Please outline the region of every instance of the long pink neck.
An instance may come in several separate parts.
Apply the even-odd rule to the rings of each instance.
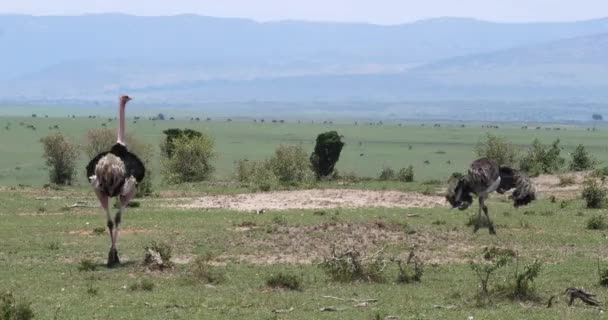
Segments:
[[[126,145],[125,140],[125,112],[126,104],[125,100],[120,102],[119,113],[119,125],[118,136],[118,140],[117,142],[123,145]]]

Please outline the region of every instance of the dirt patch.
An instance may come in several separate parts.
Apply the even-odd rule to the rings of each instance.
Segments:
[[[119,235],[134,235],[151,233],[155,231],[156,230],[150,229],[146,229],[126,228],[124,229],[120,228],[119,231]],[[98,235],[107,235],[107,231],[102,234],[98,234],[93,230],[74,230],[65,232],[69,235],[89,236]]]
[[[565,174],[563,176],[574,177],[574,184],[566,186],[560,186],[560,175],[541,175],[532,179],[533,182],[538,192],[546,196],[557,195],[572,197],[578,197],[583,187],[583,183],[585,179],[591,172],[574,172]]]
[[[385,208],[427,208],[445,205],[445,199],[440,196],[425,195],[415,192],[381,191],[340,189],[316,189],[312,190],[284,191],[273,192],[231,195],[221,195],[201,197],[188,204],[177,205],[183,208],[214,209],[227,209],[240,211],[273,210],[306,209],[358,208],[380,207]]]
[[[467,261],[467,255],[476,249],[470,244],[466,234],[458,231],[419,230],[414,233],[410,232],[402,224],[381,222],[369,223],[338,223],[328,222],[306,226],[280,226],[276,225],[268,226],[266,230],[253,230],[248,232],[236,231],[240,236],[230,243],[230,247],[238,248],[242,252],[247,253],[232,255],[228,254],[220,256],[217,261],[242,262],[256,264],[309,264],[320,261],[326,256],[329,256],[334,247],[337,251],[355,249],[364,254],[370,254],[377,251],[385,246],[403,248],[399,254],[405,255],[410,246],[417,245],[417,254],[425,263],[432,264],[459,263]]]

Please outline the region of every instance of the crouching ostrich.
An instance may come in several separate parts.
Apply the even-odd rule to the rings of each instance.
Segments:
[[[451,178],[447,189],[446,198],[453,208],[457,208],[461,210],[467,209],[473,202],[472,194],[477,195],[479,200],[479,206],[477,218],[474,230],[475,233],[481,226],[481,215],[482,209],[488,220],[490,234],[496,234],[495,228],[488,214],[488,209],[485,202],[491,192],[497,191],[500,195],[514,188],[515,189],[511,196],[515,207],[526,205],[536,199],[535,189],[527,175],[517,170],[504,166],[499,166],[496,161],[484,158],[473,161],[467,174],[458,178]]]
[[[141,182],[145,175],[145,167],[139,158],[128,151],[125,142],[125,110],[127,102],[131,100],[130,96],[120,96],[119,113],[119,123],[117,143],[108,151],[100,154],[93,158],[86,167],[87,176],[95,192],[106,215],[109,232],[111,239],[111,246],[108,257],[107,266],[112,267],[120,263],[116,247],[118,235],[118,229],[121,222],[123,212],[128,204],[134,197],[136,193],[137,183]],[[112,221],[109,209],[109,198],[119,196],[120,206]]]

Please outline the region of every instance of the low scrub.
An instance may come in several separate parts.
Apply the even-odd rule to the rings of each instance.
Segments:
[[[608,228],[608,225],[605,220],[604,216],[600,215],[595,215],[587,220],[587,229],[594,230],[604,230]]]
[[[559,139],[555,140],[550,146],[545,146],[536,138],[532,143],[527,153],[520,161],[520,169],[527,172],[533,176],[537,176],[541,174],[550,174],[558,172],[565,164],[565,159],[560,156],[561,150]]]
[[[597,160],[586,151],[585,147],[581,144],[579,144],[571,155],[572,158],[568,168],[572,171],[581,171],[592,170],[595,166],[597,164]]]
[[[383,252],[380,251],[370,256],[365,257],[358,251],[353,249],[341,252],[338,252],[334,249],[329,257],[324,257],[323,261],[319,265],[332,280],[342,282],[362,281],[377,282],[384,282],[383,272],[386,265],[383,256]]]
[[[396,174],[394,170],[390,167],[386,166],[387,167],[383,167],[383,168],[379,175],[378,179],[381,181],[390,181],[395,180],[396,176]]]
[[[142,280],[131,284],[128,289],[131,291],[153,291],[155,285],[153,281],[149,279],[142,279]]]
[[[275,151],[274,155],[268,159],[256,161],[242,160],[238,161],[235,166],[235,174],[238,181],[242,183],[253,187],[258,190],[264,191],[268,191],[284,187],[300,187],[314,185],[315,175],[311,169],[308,157],[301,146],[291,145],[279,145]]]
[[[279,274],[274,274],[269,276],[266,280],[266,285],[274,289],[284,289],[297,291],[301,291],[301,282],[299,277],[295,275],[281,272],[277,273]]]
[[[213,138],[207,134],[203,134],[195,136],[180,135],[171,140],[170,144],[161,148],[166,151],[162,153],[161,164],[163,175],[168,182],[173,183],[199,182],[208,180],[215,169],[211,162],[216,156]]]
[[[414,169],[411,165],[406,168],[401,168],[398,173],[397,175],[397,179],[402,182],[413,182],[414,180]]]
[[[92,260],[88,259],[82,259],[79,264],[78,269],[80,271],[96,271],[98,266],[98,265],[93,262]]]
[[[606,199],[607,192],[603,185],[603,181],[599,182],[596,178],[591,177],[584,180],[584,188],[582,192],[582,198],[585,200],[587,208],[592,208],[596,209],[604,207]]]
[[[398,266],[399,272],[397,277],[396,282],[400,284],[406,284],[416,282],[421,282],[424,271],[424,265],[420,259],[415,255],[414,249],[411,249],[408,258],[405,262],[401,260],[396,260]]]
[[[34,318],[34,313],[29,303],[17,302],[14,296],[10,291],[5,293],[0,293],[0,320],[30,320]]]
[[[189,269],[189,275],[195,282],[207,284],[218,284],[224,281],[225,275],[223,271],[219,268],[211,265],[212,256],[208,255],[197,257],[192,264]]]
[[[150,246],[145,247],[144,265],[148,267],[148,269],[153,270],[161,270],[169,269],[173,267],[173,263],[171,260],[172,249],[169,245],[165,243],[153,242]]]
[[[51,183],[59,185],[71,185],[76,172],[76,163],[78,159],[78,149],[77,145],[72,143],[61,133],[52,133],[40,140],[44,150],[43,157],[49,170],[49,177]]]

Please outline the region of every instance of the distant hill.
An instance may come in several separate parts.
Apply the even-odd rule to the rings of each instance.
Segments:
[[[290,21],[263,23],[242,19],[216,18],[192,15],[165,17],[140,17],[116,14],[35,17],[19,15],[0,15],[0,80],[4,80],[0,94],[1,98],[85,98],[113,94],[121,90],[182,86],[186,83],[225,81],[230,82],[257,79],[275,79],[280,78],[336,76],[340,79],[352,75],[386,75],[402,73],[416,67],[439,60],[530,45],[573,37],[608,32],[608,19],[562,23],[505,24],[458,18],[440,18],[393,26],[382,26],[367,24],[307,22]]]

